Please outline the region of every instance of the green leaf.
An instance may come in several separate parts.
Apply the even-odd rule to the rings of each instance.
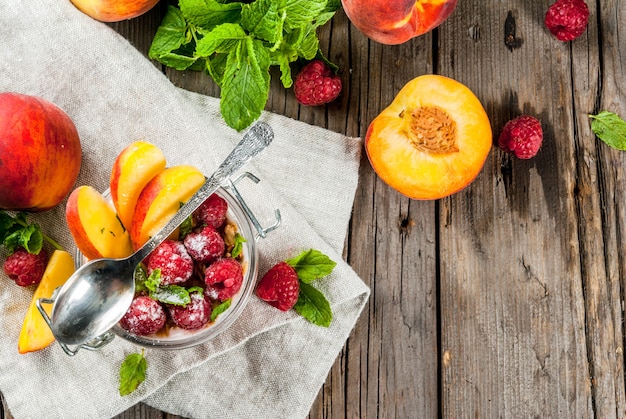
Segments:
[[[142,352],[128,355],[121,364],[120,371],[120,379],[119,392],[120,396],[125,396],[130,394],[135,391],[138,386],[145,380],[148,363],[144,356],[144,352],[142,349]]]
[[[43,246],[43,242],[46,237],[38,224],[28,222],[25,213],[19,213],[14,217],[2,211],[0,214],[0,241],[6,248],[9,254],[12,254],[17,248],[22,247],[28,252],[32,254],[39,254]],[[55,248],[61,248],[52,240],[47,238]]]
[[[143,282],[143,286],[148,290],[151,292],[155,292],[159,287],[161,282],[161,270],[159,269],[154,269],[151,273]]]
[[[237,233],[236,234],[234,240],[234,244],[233,248],[230,253],[232,258],[237,258],[241,253],[243,249],[243,245],[246,241],[246,240],[241,234]]]
[[[286,12],[285,26],[288,29],[292,29],[307,25],[316,20],[319,15],[326,10],[327,1],[311,0],[280,0],[281,8]]]
[[[307,284],[315,280],[330,274],[336,265],[336,262],[332,261],[329,257],[317,250],[310,249],[291,259],[286,260],[285,262],[294,268],[300,280]]]
[[[241,21],[241,26],[247,31],[258,38],[269,42],[275,44],[282,39],[283,25],[285,13],[279,15],[277,2],[273,0],[258,0],[248,4],[244,4],[242,8]]]
[[[205,29],[211,29],[220,24],[238,22],[240,18],[242,3],[237,2],[227,3],[221,3],[215,0],[179,0],[179,6],[182,13],[185,18],[190,24],[199,26]]]
[[[196,56],[203,57],[209,57],[215,53],[229,53],[237,49],[241,43],[248,39],[248,36],[239,24],[225,23],[216,27],[210,31],[200,31],[204,36],[197,43],[195,52]]]
[[[182,240],[193,230],[193,217],[189,215],[183,222],[180,226],[179,229],[179,239]],[[184,204],[185,203],[181,203],[181,208]]]
[[[603,111],[596,115],[588,115],[592,119],[591,128],[595,135],[608,145],[613,148],[620,150],[626,150],[626,122],[616,114],[608,111]]]
[[[227,299],[212,309],[210,320],[212,322],[216,320],[218,316],[226,311],[231,305],[232,300],[231,299]]]
[[[332,319],[332,311],[329,302],[322,293],[311,285],[300,281],[300,290],[297,302],[294,306],[294,310],[310,322],[319,326],[328,327],[330,326]]]
[[[27,226],[15,231],[5,238],[4,244],[9,253],[13,253],[17,248],[22,247],[29,253],[34,254],[38,254],[41,250],[43,246],[43,237],[42,232],[39,226],[35,224],[31,224]]]
[[[225,72],[228,55],[224,53],[220,54],[215,54],[206,60],[206,70],[216,83],[220,86],[223,79],[224,72]]]
[[[301,41],[297,47],[297,51],[299,56],[307,60],[312,60],[316,55],[319,49],[319,41],[317,36],[315,27],[312,25],[307,25],[302,29],[303,33],[303,36]]]
[[[247,127],[259,117],[267,101],[269,94],[269,85],[270,77],[269,72],[270,62],[269,55],[261,41],[247,37],[244,41],[240,42],[235,49],[228,54],[226,68],[221,85],[221,92],[220,109],[226,123],[235,130],[240,131]]]
[[[168,6],[168,10],[156,32],[148,52],[149,58],[160,60],[161,57],[168,54],[177,49],[182,45],[187,42],[186,38],[187,32],[187,25],[182,13],[180,10],[172,6]]]
[[[157,59],[159,62],[167,66],[180,71],[190,69],[196,62],[199,58],[194,58],[179,54],[171,52],[160,55]]]
[[[163,285],[165,286],[160,286],[155,290],[150,292],[150,297],[153,299],[162,303],[174,305],[179,306],[185,306],[191,302],[190,292],[184,287],[177,285]]]

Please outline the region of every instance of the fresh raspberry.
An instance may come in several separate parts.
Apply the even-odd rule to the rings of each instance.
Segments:
[[[193,261],[182,242],[171,240],[166,240],[160,245],[150,254],[147,265],[149,275],[156,269],[161,269],[161,285],[168,285],[181,283],[187,281],[192,275],[194,266]]]
[[[205,294],[209,299],[223,301],[235,295],[241,288],[243,280],[243,271],[239,262],[231,258],[222,258],[209,265],[205,271],[205,284],[206,282]]]
[[[575,39],[581,35],[585,30],[587,26],[589,18],[589,8],[583,0],[558,0],[548,8],[545,17],[545,24],[549,31],[558,39],[562,41],[570,41]]]
[[[225,248],[224,240],[220,234],[213,226],[208,225],[198,230],[193,231],[185,236],[183,242],[188,253],[194,261],[201,263],[209,263],[215,261],[224,254]]]
[[[193,214],[193,217],[197,225],[208,225],[217,229],[223,225],[226,219],[228,208],[228,204],[225,199],[214,193],[207,198]]]
[[[18,285],[24,287],[40,283],[47,264],[48,258],[47,252],[43,249],[37,254],[28,253],[24,248],[18,248],[14,253],[8,256],[4,264],[4,272]]]
[[[166,322],[166,315],[164,310],[160,303],[147,296],[143,295],[134,298],[128,310],[119,322],[121,327],[133,334],[143,336],[153,334],[162,328]]]
[[[328,65],[320,60],[313,60],[301,69],[294,83],[294,91],[297,101],[302,104],[314,106],[326,104],[336,99],[340,94],[342,87],[342,82],[340,77],[334,74]]]
[[[262,278],[259,282],[256,290],[257,296],[271,305],[283,311],[287,311],[295,305],[298,299],[299,291],[299,281],[296,270],[285,262],[279,262],[270,269]]]
[[[543,134],[541,124],[536,118],[527,115],[523,115],[507,122],[504,126],[498,140],[499,147],[504,150],[513,154],[520,159],[528,159],[534,157],[537,153],[541,146],[543,138]]]
[[[194,292],[190,294],[191,302],[185,306],[180,306],[168,305],[168,310],[173,323],[186,330],[196,330],[202,327],[210,321],[212,309],[211,305],[202,292]]]

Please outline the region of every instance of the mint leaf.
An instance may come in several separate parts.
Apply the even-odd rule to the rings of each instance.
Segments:
[[[227,299],[212,309],[210,320],[212,322],[216,320],[218,316],[227,310],[231,305],[231,299]]]
[[[286,260],[285,262],[294,268],[299,278],[303,283],[307,284],[315,280],[330,274],[336,265],[336,262],[332,261],[329,257],[317,250],[310,249],[293,258]]]
[[[195,53],[198,57],[209,57],[215,53],[229,53],[237,49],[248,37],[248,36],[240,25],[231,23],[225,23],[216,27],[210,31],[200,31],[205,36],[197,42]]]
[[[147,368],[147,361],[144,356],[144,351],[142,348],[142,352],[128,355],[121,364],[120,371],[120,379],[119,392],[120,396],[125,396],[134,392],[139,385],[145,380]]]
[[[280,15],[278,12],[278,3],[273,0],[258,0],[248,4],[244,4],[242,8],[241,19],[241,25],[244,29],[258,38],[269,42],[275,44],[282,39],[283,25],[285,14]]]
[[[205,70],[221,89],[220,111],[225,121],[230,127],[240,131],[258,119],[267,102],[269,91],[269,71],[271,66],[280,66],[281,82],[285,88],[290,88],[293,83],[290,64],[299,59],[312,60],[319,52],[319,41],[315,30],[330,20],[341,5],[341,0],[243,0],[239,2],[230,0],[179,0],[179,12],[169,11],[153,41],[150,56],[167,66],[180,70]]]
[[[223,53],[219,54],[216,53],[206,61],[206,67],[207,71],[213,79],[218,85],[222,85],[221,84],[226,67],[228,54]]]
[[[183,15],[190,24],[199,26],[205,29],[212,29],[213,27],[223,23],[231,23],[236,22],[240,19],[242,3],[235,2],[229,3],[225,3],[214,0],[179,0],[179,6]]]
[[[225,72],[220,86],[221,90],[220,111],[227,124],[236,130],[240,131],[247,127],[259,117],[268,99],[269,94],[270,80],[269,72],[270,62],[269,55],[261,41],[249,37],[238,43],[237,47],[228,54]]]
[[[316,55],[319,49],[319,41],[317,36],[315,27],[312,25],[308,25],[301,29],[303,35],[301,41],[297,46],[297,51],[299,56],[307,60],[312,60]]]
[[[294,29],[308,24],[316,20],[317,16],[321,13],[325,11],[327,3],[326,1],[312,0],[281,0],[281,10],[285,12],[286,15],[285,24],[286,29]]]
[[[5,246],[10,255],[19,247],[23,247],[28,252],[32,254],[39,254],[43,246],[44,240],[51,244],[55,249],[63,249],[58,243],[44,234],[40,226],[35,223],[29,223],[25,213],[18,213],[14,217],[3,211],[0,211],[0,244]]]
[[[168,10],[156,32],[148,52],[149,58],[160,60],[160,58],[169,54],[187,42],[187,24],[181,11],[173,6],[168,6]]]
[[[307,283],[301,282],[300,285],[300,290],[297,302],[294,306],[294,310],[310,322],[319,326],[328,327],[330,326],[332,319],[332,313],[329,302],[321,292]]]
[[[246,241],[246,240],[241,234],[237,233],[236,234],[234,240],[234,244],[233,248],[230,253],[232,258],[237,258],[241,253],[243,249],[243,245]]]
[[[183,222],[180,226],[179,229],[179,239],[181,240],[190,233],[193,229],[193,217],[189,215]],[[185,204],[181,203],[181,207]]]
[[[155,292],[158,288],[160,286],[161,280],[161,270],[159,269],[154,269],[149,276],[147,276],[145,280],[143,282],[143,286],[148,290],[151,292]]]
[[[177,285],[165,285],[164,286],[160,286],[155,290],[150,292],[150,297],[153,299],[162,303],[179,306],[185,306],[191,302],[190,292],[185,288],[181,286]]]
[[[620,150],[626,150],[626,122],[616,114],[608,111],[603,111],[596,115],[588,115],[592,119],[591,128],[595,135],[608,145],[613,148]]]

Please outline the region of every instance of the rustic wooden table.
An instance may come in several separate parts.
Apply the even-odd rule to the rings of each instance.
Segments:
[[[461,0],[452,17],[436,30],[397,47],[372,43],[355,29],[341,11],[320,32],[322,50],[341,68],[344,90],[340,100],[326,107],[299,107],[291,91],[283,89],[274,73],[268,110],[351,136],[364,136],[369,122],[386,106],[405,83],[416,76],[433,72],[451,77],[469,86],[484,103],[496,137],[506,121],[525,112],[541,119],[546,137],[538,157],[527,161],[517,160],[494,146],[480,175],[465,191],[438,201],[413,201],[399,195],[377,179],[364,154],[344,257],[373,291],[370,300],[310,411],[310,417],[626,417],[623,303],[626,286],[626,260],[624,253],[626,222],[626,155],[601,143],[590,130],[588,114],[607,109],[626,117],[626,4],[619,0],[587,1],[592,15],[586,33],[572,43],[559,42],[544,28],[543,17],[552,0],[518,1]],[[145,55],[166,8],[161,4],[143,17],[110,25]],[[216,97],[220,93],[207,75],[163,69],[172,82],[181,87]],[[118,416],[151,418],[172,417],[140,404]],[[516,42],[505,44],[506,19]],[[5,407],[0,418],[12,417]]]

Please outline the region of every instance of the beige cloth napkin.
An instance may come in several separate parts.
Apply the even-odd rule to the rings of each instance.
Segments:
[[[341,257],[355,191],[361,147],[361,141],[265,112],[262,117],[274,130],[277,138],[262,154],[244,168],[261,178],[260,184],[243,181],[239,188],[263,224],[272,224],[274,209],[279,208],[283,218],[280,228],[258,242],[261,274],[275,263],[312,247],[326,253],[339,264],[328,278],[315,282],[330,300],[335,315],[330,329],[311,325],[292,312],[282,313],[253,296],[237,323],[216,339],[193,348],[177,351],[145,350],[149,364],[147,379],[132,395],[121,398],[117,391],[119,365],[126,355],[141,349],[118,338],[98,352],[82,351],[70,358],[55,344],[43,351],[22,355],[17,354],[17,339],[24,313],[34,290],[17,287],[0,272],[0,388],[15,418],[110,418],[140,401],[172,413],[190,417],[305,417],[369,296],[369,289]],[[211,174],[241,136],[222,123],[217,100],[176,88],[144,57],[110,28],[85,16],[65,0],[16,1],[0,0],[0,91],[12,91],[44,97],[64,109],[76,123],[82,141],[83,164],[78,184],[91,184],[101,191],[106,189],[109,170],[116,155],[130,142],[143,139],[162,147],[170,165],[188,162]],[[31,217],[68,249],[73,250],[61,207]]]

